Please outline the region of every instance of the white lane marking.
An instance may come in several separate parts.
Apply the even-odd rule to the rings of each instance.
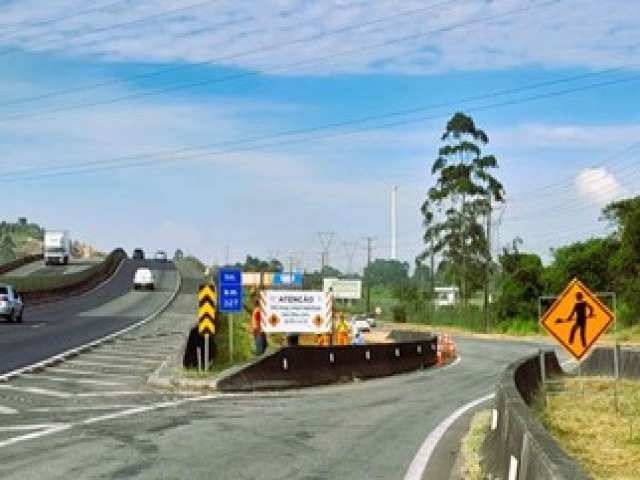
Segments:
[[[0,415],[8,415],[15,414],[19,413],[18,410],[2,405],[0,405]]]
[[[138,414],[182,405],[188,403],[192,403],[210,400],[223,397],[228,398],[238,397],[240,395],[220,394],[209,395],[153,404],[147,406],[132,408],[106,415],[91,418],[76,422],[61,424],[47,424],[41,426],[48,427],[43,430],[36,432],[11,438],[4,441],[0,441],[0,448],[5,447],[20,442],[25,441],[68,430],[74,427],[85,425],[89,425],[114,419],[121,418]],[[29,426],[25,426],[21,428],[27,431]]]
[[[124,384],[122,382],[118,382],[98,380],[56,376],[40,374],[34,375],[26,375],[21,377],[22,379],[33,380],[47,380],[47,381],[77,384],[95,385],[100,386],[120,386]]]
[[[84,370],[72,368],[53,367],[48,369],[47,368],[47,372],[80,376],[108,377],[106,378],[114,377],[120,379],[139,379],[144,377],[140,375],[129,375],[120,373],[112,372],[103,372],[88,370]]]
[[[101,338],[77,347],[68,350],[36,363],[11,371],[0,376],[0,382],[2,382],[25,373],[44,368],[50,365],[67,359],[72,356],[91,348],[95,347],[119,337],[149,322],[159,316],[174,300],[177,296],[182,282],[182,276],[176,268],[177,279],[176,286],[169,299],[152,314],[136,323]],[[113,276],[106,280],[103,284],[112,280],[125,262],[121,262]],[[90,291],[73,298],[79,298],[91,292]],[[93,289],[99,288],[102,284]]]
[[[466,404],[455,411],[443,421],[427,436],[411,463],[404,477],[404,480],[421,480],[429,460],[433,453],[437,445],[447,431],[455,422],[458,418],[471,409],[495,397],[495,393],[491,393]]]
[[[74,395],[75,397],[82,398],[107,397],[120,396],[147,395],[152,392],[136,391],[103,391],[101,392],[95,392],[79,393]]]
[[[0,389],[8,390],[27,393],[53,397],[60,398],[70,398],[74,395],[67,393],[49,389],[34,387],[22,387],[11,385],[0,385]]]
[[[166,355],[159,353],[154,354],[145,352],[139,348],[140,346],[135,347],[135,353],[132,357],[131,351],[131,347],[129,345],[125,348],[114,350],[106,350],[96,351],[96,356],[107,356],[120,357],[126,354],[128,358],[140,358],[148,361],[161,359],[165,357]],[[157,348],[155,351],[157,352]]]
[[[141,363],[155,364],[159,362],[157,360],[140,358],[136,355],[129,354],[115,355],[106,355],[92,352],[86,355],[87,359],[92,360],[105,361],[118,363],[119,361],[124,364]]]
[[[56,413],[65,412],[97,411],[123,409],[128,409],[137,407],[137,405],[125,404],[112,404],[108,405],[98,405],[82,406],[64,407],[60,406],[54,407],[42,407],[32,408],[24,410],[25,413],[47,413],[54,412]]]
[[[72,427],[71,425],[65,424],[61,424],[57,425],[53,425],[41,430],[27,434],[15,437],[9,439],[4,441],[0,441],[0,448],[6,447],[13,444],[17,443],[21,441],[37,439],[38,438],[48,435],[66,430]]]
[[[22,425],[4,426],[0,427],[0,432],[8,432],[18,431],[37,430],[47,429],[59,426],[65,424],[55,423],[46,424],[34,424]]]
[[[119,369],[144,370],[148,370],[149,366],[139,366],[127,364],[110,364],[102,362],[95,362],[84,360],[75,359],[71,362],[74,364],[84,366],[91,366],[104,368]]]
[[[31,328],[34,329],[42,327],[46,325],[45,323],[41,322],[42,323],[33,324],[32,323]]]

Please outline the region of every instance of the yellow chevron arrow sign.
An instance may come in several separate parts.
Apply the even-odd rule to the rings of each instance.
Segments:
[[[198,326],[198,330],[201,335],[214,334],[215,332],[215,326],[212,320],[208,317],[200,320]]]
[[[217,301],[215,285],[209,284],[204,284],[199,287],[198,297],[199,301],[198,316],[198,330],[200,334],[215,334],[216,305]]]

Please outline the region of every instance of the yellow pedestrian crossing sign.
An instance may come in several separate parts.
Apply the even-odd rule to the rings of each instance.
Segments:
[[[199,286],[198,298],[199,302],[198,315],[198,330],[201,335],[215,334],[216,305],[216,287],[212,284],[204,284]]]
[[[546,312],[541,320],[541,324],[564,348],[574,359],[581,360],[611,324],[614,320],[614,315],[604,303],[581,282],[576,277],[567,286],[563,292]]]

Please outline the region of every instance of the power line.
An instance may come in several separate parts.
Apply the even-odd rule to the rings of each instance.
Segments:
[[[129,27],[138,24],[143,23],[177,13],[182,13],[182,12],[199,8],[215,2],[223,1],[225,0],[207,0],[172,9],[159,12],[132,20],[93,29],[86,36],[97,33],[102,33],[124,27]],[[0,51],[0,58],[23,50],[19,48],[11,49],[10,50]],[[52,42],[50,41],[44,43],[44,47]],[[36,48],[41,47],[43,45],[36,45]],[[53,42],[55,44],[55,38]]]
[[[424,116],[417,119],[401,120],[357,128],[350,131],[341,131],[313,136],[288,140],[278,141],[281,137],[289,137],[315,133],[342,127],[361,124],[384,119],[412,115],[433,109],[433,106],[417,108],[380,115],[364,117],[317,126],[258,136],[244,138],[195,147],[191,147],[169,151],[127,156],[97,161],[63,165],[56,167],[50,167],[50,170],[63,170],[56,172],[44,172],[37,168],[20,172],[2,172],[4,176],[16,179],[41,178],[122,168],[187,160],[209,156],[248,151],[305,142],[332,137],[350,135],[366,131],[375,130],[422,122],[447,116],[449,113]],[[520,104],[538,100],[600,88],[640,79],[640,74],[630,77],[587,85],[489,104],[473,107],[467,107],[468,111],[474,112]],[[211,152],[212,149],[268,140],[277,140],[272,143],[220,150]],[[168,155],[181,155],[176,158],[160,158]],[[449,103],[450,106],[463,102],[458,101]],[[201,150],[208,150],[200,153],[189,153]],[[29,174],[32,170],[40,173]],[[490,94],[488,98],[496,95]],[[147,161],[141,160],[148,157]]]
[[[418,13],[459,1],[460,0],[448,0],[416,9],[374,19],[370,21],[331,30],[285,42],[281,42],[215,58],[211,60],[196,62],[186,65],[180,65],[147,73],[127,76],[119,79],[78,87],[17,99],[0,103],[0,107],[5,106],[28,103],[36,100],[40,100],[79,93],[93,90],[112,85],[174,73],[200,66],[212,65],[258,53],[263,53],[282,48],[348,31],[354,30]],[[262,28],[257,28],[250,33],[261,32]],[[241,21],[231,23],[246,23],[246,19]],[[251,76],[257,75],[257,72],[249,72]]]
[[[61,21],[92,13],[95,13],[111,9],[115,6],[128,3],[128,0],[121,0],[107,4],[91,8],[63,14],[63,15],[33,22],[28,20],[16,23],[12,30],[4,30],[4,25],[0,26],[0,35],[5,36],[17,33],[26,28],[45,26],[57,23]],[[0,52],[1,56],[4,52]]]
[[[332,59],[342,56],[383,47],[416,39],[427,35],[449,31],[494,20],[498,20],[516,14],[523,13],[535,7],[530,6],[511,10],[500,14],[482,17],[465,22],[461,22],[427,32],[420,33],[350,49],[318,56],[283,64],[261,72],[243,72],[219,78],[202,80],[179,85],[175,85],[154,90],[130,94],[106,100],[80,103],[63,107],[54,108],[28,113],[9,116],[0,118],[0,122],[23,119],[81,109],[90,108],[103,105],[109,105],[126,101],[165,94],[212,84],[238,80],[258,76],[264,73],[272,73],[291,68]],[[555,4],[557,0],[551,0],[534,6],[538,8]]]

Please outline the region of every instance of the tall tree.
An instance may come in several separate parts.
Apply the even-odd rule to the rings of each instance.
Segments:
[[[481,221],[490,215],[492,202],[502,202],[504,197],[503,185],[490,173],[498,167],[498,160],[492,155],[483,155],[481,147],[489,143],[488,135],[476,126],[472,118],[458,111],[448,122],[440,141],[445,143],[440,149],[430,171],[436,178],[436,184],[428,190],[428,194],[421,208],[425,230],[424,239],[427,249],[420,257],[425,257],[431,254],[440,253],[446,263],[453,266],[464,302],[468,296],[467,286],[470,279],[483,277],[491,260],[486,233]]]
[[[500,294],[497,301],[497,315],[500,320],[508,320],[514,318],[526,319],[537,322],[537,306],[538,298],[542,295],[544,287],[543,280],[544,267],[539,256],[532,253],[524,253],[519,251],[519,246],[522,241],[518,238],[513,241],[511,245],[504,248],[499,258],[500,268],[499,284],[500,288]]]
[[[613,259],[613,264],[617,279],[616,283],[618,291],[622,292],[622,298],[629,310],[628,323],[634,324],[639,323],[640,313],[640,196],[611,203],[603,211],[603,217],[613,223],[617,228],[617,237],[620,247]]]

